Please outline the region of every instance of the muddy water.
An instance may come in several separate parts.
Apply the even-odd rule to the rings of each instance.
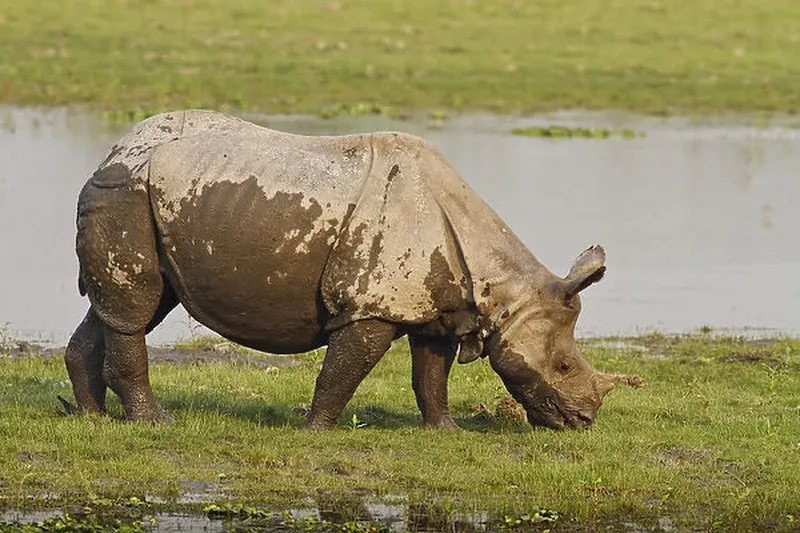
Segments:
[[[776,126],[756,127],[739,120],[697,123],[681,119],[644,119],[622,115],[565,113],[521,120],[480,115],[452,118],[439,125],[426,118],[402,121],[382,117],[344,118],[325,121],[308,117],[259,117],[259,121],[275,128],[304,133],[328,133],[394,129],[421,134],[435,143],[469,183],[493,206],[544,264],[558,273],[565,274],[573,258],[587,246],[598,243],[607,247],[609,268],[606,279],[586,293],[579,334],[587,336],[660,331],[683,332],[706,326],[739,332],[800,334],[800,130]],[[75,200],[79,188],[120,133],[82,112],[0,108],[0,322],[8,322],[11,335],[63,343],[85,312],[86,302],[76,293],[77,264],[73,253]],[[512,127],[555,123],[633,128],[646,136],[633,140],[546,140],[509,135]],[[189,336],[194,326],[182,311],[175,311],[149,340],[158,343]]]
[[[198,532],[219,533],[238,531],[258,531],[263,533],[293,531],[330,531],[334,530],[439,532],[446,531],[473,533],[492,530],[487,514],[478,512],[463,513],[445,509],[435,504],[405,504],[401,501],[390,503],[366,500],[358,497],[347,496],[345,500],[311,503],[307,506],[278,511],[259,510],[265,513],[261,516],[221,518],[211,518],[195,509],[168,511],[134,510],[121,506],[95,508],[91,515],[85,516],[85,510],[76,505],[68,514],[86,525],[88,530],[90,524],[132,524],[137,521],[147,525],[147,530],[156,533]],[[33,511],[15,509],[0,511],[0,531],[6,526],[46,524],[48,520],[63,520],[65,511],[60,509],[41,509]]]

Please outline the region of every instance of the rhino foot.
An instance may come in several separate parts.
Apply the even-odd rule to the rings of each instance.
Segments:
[[[128,420],[134,422],[149,422],[155,424],[169,424],[175,422],[174,417],[164,411],[160,411],[159,413],[135,416],[129,416],[125,418]]]
[[[443,429],[450,430],[460,431],[462,430],[448,414],[447,416],[443,416],[435,420],[425,420],[422,425],[427,428]]]

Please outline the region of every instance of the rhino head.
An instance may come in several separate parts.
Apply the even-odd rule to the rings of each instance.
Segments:
[[[613,376],[598,372],[583,358],[574,338],[574,330],[581,307],[579,292],[601,279],[605,271],[605,254],[601,247],[592,247],[581,254],[576,260],[566,278],[559,278],[542,267],[544,274],[539,276],[534,290],[523,291],[528,295],[503,312],[504,318],[498,322],[486,339],[480,355],[488,358],[493,369],[501,378],[514,399],[525,408],[529,424],[557,429],[589,427],[594,421],[604,397],[614,386]],[[478,356],[461,353],[459,362],[466,362]]]

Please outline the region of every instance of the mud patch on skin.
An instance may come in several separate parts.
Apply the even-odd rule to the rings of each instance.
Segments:
[[[147,195],[130,179],[120,186],[96,186],[94,178],[89,180],[80,193],[78,203],[76,250],[80,264],[79,288],[87,293],[96,313],[110,326],[123,333],[131,333],[144,329],[158,305],[163,285],[154,240],[155,233]],[[116,163],[96,173],[97,181],[115,184],[118,177],[129,173],[124,165]]]
[[[321,284],[321,291],[327,307],[336,318],[326,326],[330,329],[343,325],[349,321],[349,315],[355,309],[348,309],[341,305],[345,297],[345,290],[350,287],[359,287],[360,277],[363,271],[363,260],[359,260],[359,251],[364,241],[364,234],[367,229],[366,223],[358,224],[355,228],[351,228],[349,221],[357,205],[350,203],[345,218],[345,225],[335,245],[336,249],[336,256],[328,265]]]
[[[98,187],[105,188],[117,188],[125,185],[131,180],[131,171],[127,166],[121,163],[117,162],[96,171],[93,175],[91,179],[92,184]]]
[[[113,146],[110,152],[103,162],[99,165],[99,169],[105,167],[109,162],[113,160],[124,151],[125,147],[123,144],[118,143]]]
[[[322,328],[328,316],[319,293],[320,279],[338,230],[338,219],[323,215],[323,207],[313,198],[307,198],[301,193],[278,192],[269,199],[254,176],[240,183],[224,181],[207,184],[193,195],[183,198],[173,218],[158,220],[162,249],[169,260],[168,274],[183,304],[213,329],[246,346],[278,353],[298,352],[318,347],[327,340]],[[163,204],[159,189],[153,187],[154,212],[158,213]]]
[[[522,355],[509,350],[504,342],[500,342],[500,346],[489,350],[498,351],[490,356],[490,363],[493,369],[501,378],[506,388],[516,402],[523,406],[532,425],[541,425],[551,427],[562,427],[557,423],[561,418],[554,406],[553,407],[545,400],[550,396],[558,394],[545,384],[541,376],[526,364]]]
[[[462,285],[458,283],[448,262],[438,247],[431,252],[430,259],[430,270],[424,281],[424,285],[430,292],[431,296],[431,300],[438,309],[445,311],[453,311],[465,308],[466,304],[462,290]]]
[[[491,294],[491,290],[489,282],[485,282],[484,286],[481,292],[481,296],[484,298],[488,298]]]
[[[379,221],[382,226],[386,223],[386,208],[389,197],[391,187],[394,180],[398,175],[400,171],[399,165],[394,164],[391,168],[387,176],[383,194],[381,212],[381,217]]]
[[[358,284],[357,294],[366,294],[370,278],[374,277],[378,282],[382,276],[377,270],[380,256],[383,249],[381,245],[383,234],[382,232],[378,232],[373,238],[369,254],[368,262],[365,270],[362,271],[359,277]]]

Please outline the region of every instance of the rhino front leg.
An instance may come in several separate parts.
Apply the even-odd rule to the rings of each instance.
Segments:
[[[412,385],[416,398],[417,404],[422,414],[424,425],[429,427],[444,428],[459,428],[449,414],[448,403],[448,377],[457,351],[457,341],[448,337],[435,337],[419,335],[409,335],[409,341],[412,357]]]
[[[65,352],[65,361],[77,404],[77,412],[102,412],[105,408],[106,391],[107,386],[102,374],[104,355],[104,325],[91,308],[82,322],[71,337]],[[67,405],[66,400],[61,400]]]
[[[103,368],[103,377],[108,385],[119,397],[124,407],[126,418],[136,421],[168,422],[172,419],[162,410],[156,401],[149,381],[148,364],[144,330],[131,334],[121,333],[106,325],[104,333],[105,341],[105,358]]]
[[[330,337],[327,351],[321,371],[316,381],[316,386],[307,425],[311,429],[326,429],[332,427],[358,386],[389,348],[397,330],[395,325],[378,320],[370,319],[356,322],[343,327],[333,332]]]

